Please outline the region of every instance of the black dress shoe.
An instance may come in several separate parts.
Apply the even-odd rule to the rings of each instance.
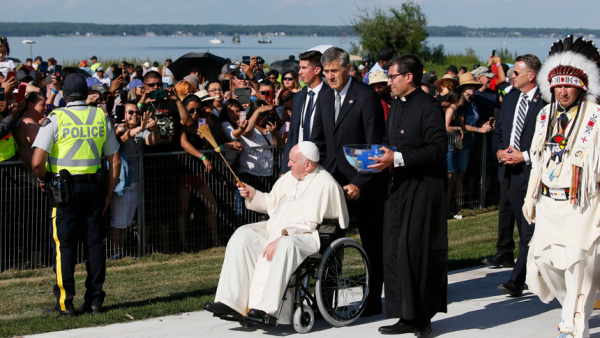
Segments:
[[[101,311],[101,306],[86,304],[88,303],[84,303],[78,310],[79,313],[81,314],[86,313],[99,314]]]
[[[514,267],[515,263],[514,260],[514,256],[511,254],[496,254],[495,256],[489,257],[484,258],[482,261],[483,264],[493,267],[502,267],[509,268]]]
[[[509,281],[505,283],[501,283],[497,286],[498,290],[504,293],[514,297],[521,297],[523,293],[524,287],[524,285],[519,285],[510,279]]]
[[[432,332],[431,323],[428,323],[427,325],[420,327],[416,328],[414,332],[415,336],[418,337],[426,337]]]
[[[76,317],[78,314],[73,305],[70,306],[67,306],[66,310],[60,310],[60,308],[56,307],[56,306],[52,308],[44,310],[43,314],[47,315],[58,314],[65,317]]]
[[[248,317],[259,318],[263,319],[264,318],[267,316],[268,316],[266,312],[261,310],[255,309],[250,309],[248,312]]]
[[[214,313],[215,315],[219,315],[232,314],[242,316],[239,313],[230,307],[220,302],[208,302],[203,306],[204,310]]]
[[[407,323],[402,320],[404,319],[400,319],[397,323],[389,326],[383,326],[379,328],[379,332],[382,334],[397,334],[410,333],[414,333],[417,329],[415,325],[411,323]]]
[[[247,317],[254,320],[259,319],[261,323],[268,325],[277,325],[277,318],[268,314],[264,311],[257,309],[250,309],[248,312]]]

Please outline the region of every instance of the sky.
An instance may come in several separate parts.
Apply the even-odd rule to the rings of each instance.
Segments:
[[[3,2],[0,22],[85,22],[111,24],[145,24],[150,23],[173,24],[177,23],[190,24],[212,24],[216,23],[249,25],[278,24],[309,25],[350,25],[359,11],[378,6],[385,8],[392,6],[400,6],[401,0],[267,0],[135,0],[106,0],[102,1],[82,0],[21,0]],[[596,18],[600,5],[599,0],[511,0],[493,1],[471,0],[416,0],[428,18],[428,25],[437,26],[460,25],[473,28],[494,27],[553,28],[575,28],[600,29],[600,21]]]

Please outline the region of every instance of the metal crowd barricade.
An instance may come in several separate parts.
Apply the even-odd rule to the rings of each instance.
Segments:
[[[204,151],[212,162],[212,169],[209,174],[201,161],[185,152],[181,151],[169,153],[146,153],[139,155],[137,167],[139,175],[136,192],[137,202],[123,209],[134,219],[124,232],[125,246],[119,250],[123,256],[139,257],[151,253],[170,253],[195,251],[224,245],[238,226],[262,220],[264,216],[246,209],[235,184],[235,179],[220,156],[211,151]],[[20,161],[0,162],[0,271],[7,269],[28,269],[51,266],[53,259],[51,251],[52,230],[49,217],[50,208],[45,195],[41,191],[29,166]],[[493,171],[497,164],[489,159],[489,138],[482,134],[475,134],[468,169],[463,183],[465,187],[462,194],[452,198],[466,208],[475,208],[497,203],[497,189],[492,186],[497,180]],[[279,167],[288,163],[281,163],[282,148],[270,146],[253,148],[272,152],[273,163],[271,175],[263,177],[242,175],[242,180],[253,186],[269,190],[279,176]],[[105,219],[107,238],[107,259],[117,253],[111,249],[111,218],[120,218],[112,206]],[[455,135],[448,132],[448,143],[453,144]],[[231,164],[236,173],[240,170],[236,160]],[[84,261],[80,245],[78,262]]]

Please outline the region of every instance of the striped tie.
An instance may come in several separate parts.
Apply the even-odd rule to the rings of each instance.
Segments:
[[[523,94],[519,104],[515,129],[514,146],[515,150],[520,151],[520,143],[521,135],[523,130],[524,122],[528,106],[527,98],[528,98],[527,94]]]

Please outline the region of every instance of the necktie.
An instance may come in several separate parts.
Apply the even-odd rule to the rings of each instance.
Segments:
[[[307,141],[310,140],[311,124],[311,118],[313,107],[314,92],[309,90],[308,95],[309,93],[309,99],[307,107],[305,113],[304,117],[303,130],[303,141]]]
[[[514,148],[520,152],[520,140],[524,124],[524,122],[528,106],[528,102],[527,99],[528,97],[525,93],[520,100],[519,105],[515,129]]]
[[[341,103],[341,97],[339,93],[337,95],[336,93],[335,106],[335,120],[333,121],[337,122],[337,119],[340,111]]]

